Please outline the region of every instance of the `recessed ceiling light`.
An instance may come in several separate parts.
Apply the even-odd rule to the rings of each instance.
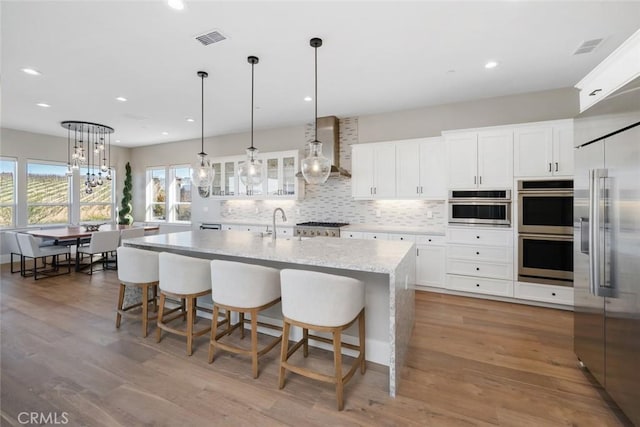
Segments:
[[[169,133],[165,131],[164,132],[163,130],[162,135],[169,135]]]
[[[189,122],[193,122],[196,121],[192,118],[186,118],[186,121]]]
[[[119,96],[120,97],[116,97],[116,100],[122,102],[126,102],[127,100],[127,98]]]
[[[42,74],[38,71],[34,69],[30,68],[23,68],[22,71],[27,74],[32,75],[40,75]]]
[[[495,61],[490,61],[485,64],[485,68],[490,69],[494,68],[498,66],[498,63]]]
[[[304,99],[304,101],[308,102],[312,101],[312,97],[308,96],[307,95]]]
[[[44,103],[38,103],[35,105],[42,107],[47,108],[51,107],[51,105]]]
[[[184,8],[184,2],[181,0],[168,0],[168,2],[167,2],[170,7],[176,10],[183,10]]]

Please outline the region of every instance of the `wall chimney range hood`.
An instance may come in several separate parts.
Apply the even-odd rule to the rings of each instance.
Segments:
[[[335,116],[327,116],[317,118],[317,138],[323,145],[323,152],[331,161],[331,172],[329,178],[338,176],[351,177],[350,172],[345,169],[340,167],[340,151],[339,128],[339,119]],[[295,177],[303,178],[302,172],[298,172]]]

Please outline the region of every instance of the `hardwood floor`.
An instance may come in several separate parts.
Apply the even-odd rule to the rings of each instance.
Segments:
[[[369,363],[366,375],[356,374],[345,388],[345,411],[336,411],[334,386],[288,374],[284,390],[278,390],[278,346],[260,360],[260,378],[252,379],[250,359],[220,351],[212,365],[207,363],[208,337],[195,339],[193,357],[184,356],[185,338],[167,335],[156,345],[153,333],[142,339],[139,323],[125,318],[119,331],[115,327],[115,312],[118,295],[117,273],[112,271],[56,277],[36,282],[9,272],[8,265],[3,265],[1,291],[1,425],[19,425],[21,411],[68,418],[68,425],[106,426],[171,425],[207,426],[214,425],[312,425],[412,425],[429,426],[486,425],[519,426],[568,425],[616,426],[625,424],[578,367],[572,349],[572,313],[562,311],[446,295],[417,292],[415,331],[396,400],[388,396],[386,368]],[[330,369],[332,355],[322,350],[311,349],[308,363]]]

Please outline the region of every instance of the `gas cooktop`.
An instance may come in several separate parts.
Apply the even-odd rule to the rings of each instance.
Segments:
[[[296,226],[311,227],[337,228],[340,227],[344,226],[349,225],[348,223],[330,222],[316,222],[313,221],[309,222],[305,222],[296,224]]]

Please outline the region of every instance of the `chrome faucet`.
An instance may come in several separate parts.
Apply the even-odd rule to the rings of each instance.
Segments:
[[[285,222],[287,221],[286,215],[283,209],[279,207],[274,209],[273,214],[273,220],[272,241],[275,241],[277,232],[276,227],[276,212],[279,211],[282,213],[282,221]]]

